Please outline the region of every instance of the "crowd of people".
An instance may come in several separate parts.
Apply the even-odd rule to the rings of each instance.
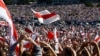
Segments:
[[[95,5],[94,3],[94,7],[87,7],[83,4],[73,4],[71,5],[49,5],[39,6],[31,5],[33,6],[29,5],[8,5],[9,10],[10,10],[12,15],[15,17],[33,17],[33,14],[30,8],[32,8],[37,11],[38,11],[38,12],[46,9],[52,12],[56,12],[57,14],[61,15],[61,18],[65,20],[76,20],[74,19],[79,20],[85,20],[83,21],[90,20],[96,20],[96,19],[100,20],[99,15],[100,15],[99,11],[100,13],[100,8],[95,6]]]
[[[5,39],[1,39],[0,42],[0,55],[3,56],[100,56],[100,28],[95,27],[90,25],[84,25],[86,26],[80,25],[69,25],[63,24],[63,21],[66,20],[71,20],[75,19],[80,21],[83,20],[83,21],[88,20],[99,20],[99,15],[100,17],[99,11],[100,13],[99,7],[95,7],[89,8],[91,7],[86,7],[82,4],[80,5],[65,5],[47,6],[42,6],[36,7],[28,5],[9,5],[8,8],[10,9],[15,26],[18,34],[18,40],[12,45],[10,45],[8,40],[7,39],[9,39],[8,33],[6,30],[10,29],[7,27],[9,26],[0,26],[0,37],[4,37]],[[34,10],[39,11],[46,9],[51,11],[55,11],[57,13],[61,15],[61,20],[62,24],[61,25],[58,23],[54,25],[54,24],[45,25],[35,26],[33,20],[34,22],[34,17],[32,11],[30,9],[31,6]],[[55,39],[55,37],[51,39],[48,36],[48,32],[53,32],[53,31],[56,26],[57,32],[57,39]],[[28,27],[29,23],[31,26],[33,31],[31,32],[33,33],[26,32],[24,29]],[[30,44],[28,48],[24,46],[25,41],[28,41]],[[16,45],[17,47],[19,43],[19,48],[17,54],[16,53]],[[97,40],[96,37],[99,37]],[[18,21],[20,22],[17,22]],[[21,24],[22,23],[24,24]]]
[[[32,26],[33,28],[33,33],[29,33],[23,30],[28,26],[21,25],[20,24],[16,25],[16,26],[18,34],[18,41],[14,42],[16,43],[11,46],[9,46],[9,45],[7,41],[1,41],[0,39],[0,45],[1,43],[0,47],[1,51],[0,49],[0,54],[7,56],[8,55],[14,56],[13,52],[15,52],[17,44],[19,44],[20,49],[19,50],[18,56],[100,56],[100,42],[99,42],[100,40],[95,39],[97,35],[100,37],[100,29],[91,27],[86,28],[82,26],[74,26],[74,25],[62,27],[56,26],[57,32],[57,38],[58,40],[48,38],[48,32],[51,32],[49,31],[53,32],[53,29],[56,27],[51,25],[46,26],[44,25],[40,27]],[[30,44],[31,42],[31,44],[30,48],[26,48],[26,50],[24,46],[24,41],[29,41]],[[6,35],[5,31],[4,34],[5,32],[5,36],[1,34],[0,36],[7,38]],[[35,38],[33,37],[31,36],[35,36]],[[10,47],[11,49],[11,50],[8,48]],[[9,54],[9,49],[10,51],[10,53]],[[7,28],[2,28],[5,29]],[[3,33],[2,31],[1,33]]]

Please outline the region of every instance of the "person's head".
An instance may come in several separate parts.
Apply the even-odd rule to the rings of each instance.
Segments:
[[[65,48],[64,51],[64,56],[69,55],[67,56],[71,56],[71,50],[67,48]]]
[[[43,49],[45,52],[49,51],[49,47],[45,46],[44,45]]]
[[[27,51],[24,51],[22,55],[23,56],[31,56],[31,52]]]
[[[38,43],[40,42],[40,37],[38,35],[35,40],[37,44]]]
[[[49,47],[45,46],[44,47],[43,49],[45,53],[44,52],[44,56],[53,56],[52,52],[50,51]]]
[[[0,50],[0,56],[7,56],[7,55],[6,51],[2,50]]]
[[[0,51],[0,56],[3,56],[1,49]]]

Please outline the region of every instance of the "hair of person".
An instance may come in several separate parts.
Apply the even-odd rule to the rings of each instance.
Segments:
[[[24,51],[22,55],[23,56],[31,56],[31,52],[27,51]]]
[[[68,55],[71,56],[77,56],[76,52],[73,48],[66,46],[64,49],[64,56]]]

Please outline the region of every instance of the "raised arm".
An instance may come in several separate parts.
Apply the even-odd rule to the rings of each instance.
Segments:
[[[53,54],[54,56],[58,56],[57,55],[51,46],[45,42],[39,42],[42,44],[46,45],[48,48],[49,46],[49,48]]]

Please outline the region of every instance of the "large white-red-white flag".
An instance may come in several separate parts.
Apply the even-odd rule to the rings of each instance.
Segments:
[[[40,23],[45,24],[49,24],[54,22],[58,20],[60,20],[60,15],[59,15],[54,12],[49,12],[48,10],[44,10],[39,12],[34,11],[36,10],[31,9],[36,17],[37,17]]]
[[[16,30],[12,21],[12,18],[4,2],[2,1],[4,0],[0,0],[0,18],[1,18],[7,21],[10,29],[9,34],[10,32],[10,43],[11,45],[14,44],[17,39],[17,35],[18,37]]]
[[[12,39],[14,36],[14,39],[17,39],[17,33],[12,21],[12,18],[4,2],[2,1],[4,0],[0,0],[0,18],[2,18],[7,21],[9,26],[10,26],[10,35]]]

